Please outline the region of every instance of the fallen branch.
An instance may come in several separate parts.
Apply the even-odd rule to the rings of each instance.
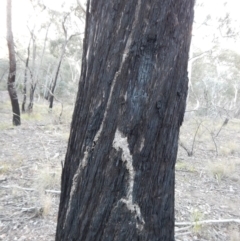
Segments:
[[[36,191],[36,189],[28,188],[26,188],[18,186],[12,185],[14,186],[5,186],[1,185],[0,188],[3,188],[10,189],[14,188],[26,191]],[[60,194],[61,192],[57,190],[45,190],[45,193],[47,193]]]
[[[55,190],[45,190],[45,193],[60,194],[62,192]]]
[[[26,188],[18,186],[13,186],[15,185],[11,186],[2,186],[1,184],[0,188],[5,188],[10,189],[14,188],[27,191],[35,191],[35,189],[30,188]]]
[[[211,224],[226,223],[239,223],[240,225],[240,219],[225,219],[221,220],[205,220],[193,222],[175,222],[175,226],[192,226],[204,224]]]
[[[187,232],[179,233],[175,234],[175,237],[186,235],[191,234],[191,232],[189,231]]]
[[[180,232],[185,231],[192,227],[192,225],[188,225],[188,226],[181,228],[175,228],[175,232]]]
[[[32,213],[30,214],[34,213],[34,214],[42,212],[41,208],[42,210],[42,208],[35,207],[32,207],[28,208],[22,208],[22,211],[20,212],[25,213]]]

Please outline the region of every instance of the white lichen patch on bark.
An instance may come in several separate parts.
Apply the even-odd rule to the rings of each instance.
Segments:
[[[91,4],[92,6],[91,0],[89,0],[89,13],[91,13]]]
[[[140,149],[138,150],[142,151],[143,147],[144,147],[145,141],[144,137],[142,137],[141,140]]]
[[[90,44],[87,49],[86,56],[86,62],[88,62],[90,50]],[[86,68],[86,77],[88,74],[88,65]]]
[[[126,103],[127,99],[127,91],[124,96],[124,100]]]
[[[122,152],[122,160],[125,165],[127,170],[128,170],[129,175],[128,184],[128,190],[126,198],[122,198],[120,201],[124,203],[131,212],[134,213],[135,217],[137,220],[136,224],[138,229],[142,230],[143,226],[145,222],[142,216],[140,208],[137,204],[133,202],[133,190],[135,177],[135,173],[133,165],[133,161],[132,156],[129,149],[127,137],[124,137],[124,136],[117,128],[113,142],[113,146],[117,151],[121,150]]]

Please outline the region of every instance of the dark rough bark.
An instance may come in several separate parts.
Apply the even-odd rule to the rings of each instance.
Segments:
[[[11,0],[7,0],[7,41],[9,53],[9,66],[8,85],[8,90],[11,101],[13,116],[13,125],[17,125],[16,126],[21,124],[20,115],[20,111],[18,99],[16,90],[15,86],[16,66],[16,62],[14,44],[13,36],[12,31],[12,2]]]
[[[71,131],[62,177],[62,182],[56,240],[103,241],[174,241],[174,202],[175,166],[178,144],[179,129],[182,123],[185,109],[188,82],[187,75],[187,67],[193,17],[194,0],[146,0],[118,1],[92,0],[88,2],[81,78],[72,122]]]

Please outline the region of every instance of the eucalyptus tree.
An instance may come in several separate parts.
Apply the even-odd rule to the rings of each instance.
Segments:
[[[224,49],[219,46],[219,47],[213,49],[212,53],[207,55],[202,58],[197,59],[192,65],[192,86],[194,90],[194,96],[192,91],[189,99],[193,104],[195,97],[201,105],[197,106],[199,107],[198,113],[206,115],[213,115],[215,116],[219,113],[229,117],[234,116],[238,108],[240,101],[239,95],[240,87],[239,81],[240,75],[240,69],[239,65],[240,61],[240,54],[234,51],[228,49]]]
[[[174,200],[175,166],[178,144],[179,130],[182,123],[185,110],[188,84],[187,69],[193,14],[194,0],[177,0],[173,1],[165,0],[121,0],[88,0],[86,14],[86,23],[81,74],[71,128],[69,142],[62,175],[61,193],[56,237],[57,241],[65,240],[92,241],[121,241],[174,241]]]
[[[188,68],[189,76],[189,87],[188,110],[200,110],[194,113],[216,113],[217,106],[218,107],[231,110],[236,104],[238,93],[238,85],[236,81],[236,69],[230,61],[234,61],[234,58],[229,57],[227,62],[221,61],[221,57],[223,52],[227,53],[231,56],[237,54],[238,49],[237,44],[239,41],[239,29],[240,21],[236,9],[234,0],[227,1],[223,0],[218,1],[218,11],[211,10],[216,6],[213,1],[196,0],[196,14],[193,26],[193,36],[189,64]],[[234,98],[229,97],[233,91],[234,93]]]
[[[64,40],[63,40],[59,56],[57,62],[57,64],[55,72],[53,75],[48,92],[49,108],[52,109],[53,107],[54,96],[58,78],[63,59],[67,49],[67,46],[71,40],[73,38],[80,35],[80,33],[78,32],[72,33],[74,34],[69,35],[67,25],[66,27],[66,23],[67,19],[72,16],[70,16],[71,12],[66,14],[65,15],[62,20],[61,24],[64,35]]]

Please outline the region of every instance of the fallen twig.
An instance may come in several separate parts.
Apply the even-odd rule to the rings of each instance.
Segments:
[[[51,193],[56,194],[60,194],[61,192],[57,190],[45,190],[45,193]]]
[[[26,188],[18,186],[12,185],[14,186],[5,186],[1,185],[0,187],[3,188],[11,189],[14,188],[27,191],[35,191],[35,189],[30,188]]]
[[[189,231],[187,232],[179,233],[175,234],[175,237],[178,237],[179,236],[191,234],[191,232]]]
[[[178,232],[185,231],[192,227],[192,225],[188,225],[188,226],[181,228],[175,228],[175,232]]]
[[[26,188],[18,186],[12,185],[14,186],[5,186],[1,185],[0,188],[5,188],[10,189],[14,188],[26,191],[36,191],[35,189],[31,188]],[[57,190],[45,190],[45,193],[47,193],[60,194],[61,192]]]
[[[175,226],[188,226],[186,225],[191,226],[205,224],[210,224],[225,223],[240,223],[240,219],[223,219],[221,220],[205,220],[193,222],[175,222]]]

